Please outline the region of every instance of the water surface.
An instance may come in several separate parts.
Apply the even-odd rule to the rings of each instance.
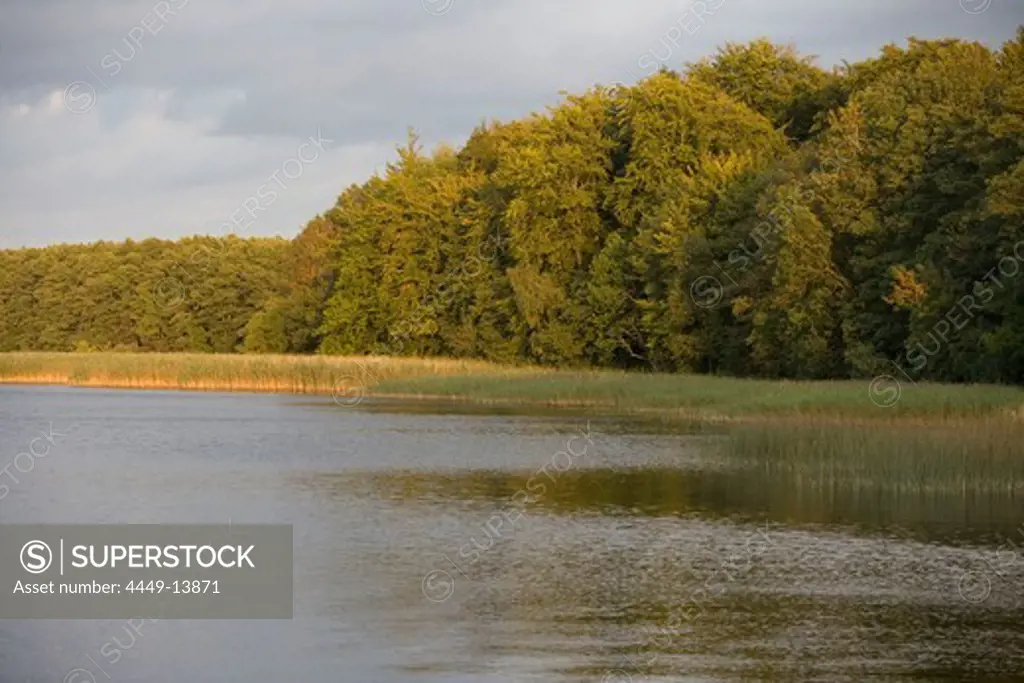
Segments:
[[[901,492],[899,488],[766,475],[716,456],[717,435],[687,435],[666,427],[573,413],[538,415],[368,403],[351,408],[309,397],[0,386],[0,469],[52,424],[55,446],[18,479],[0,505],[0,523],[285,523],[295,525],[295,618],[290,621],[148,621],[134,637],[119,621],[0,621],[0,683],[57,683],[78,668],[69,683],[281,680],[446,683],[477,681],[887,681],[1024,680],[1024,507],[1019,499],[960,491]],[[116,664],[99,653],[115,637],[123,647]]]

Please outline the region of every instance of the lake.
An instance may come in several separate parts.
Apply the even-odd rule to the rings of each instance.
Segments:
[[[124,621],[0,621],[0,682],[5,683],[348,681],[379,683],[467,683],[473,681],[889,681],[1024,680],[1024,504],[1008,494],[962,490],[907,490],[888,482],[820,480],[795,474],[773,475],[716,454],[717,434],[696,434],[661,424],[571,412],[542,414],[364,401],[355,407],[303,396],[136,391],[0,386],[0,470],[8,465],[0,523],[286,523],[294,526],[294,619],[289,621],[154,621],[130,630]],[[41,432],[53,440],[47,456],[12,464]],[[100,652],[116,638],[118,661]]]

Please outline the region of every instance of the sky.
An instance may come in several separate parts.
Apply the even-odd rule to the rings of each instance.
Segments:
[[[520,117],[559,102],[562,92],[580,92],[597,83],[633,83],[664,65],[673,69],[711,54],[723,43],[763,37],[794,45],[826,67],[875,55],[884,44],[905,42],[906,38],[962,37],[998,47],[1024,22],[1024,0],[1011,0],[319,0],[0,0],[0,248],[206,234],[295,236],[310,218],[330,208],[344,188],[384,169],[412,126],[428,148],[442,142],[459,145],[480,121]]]

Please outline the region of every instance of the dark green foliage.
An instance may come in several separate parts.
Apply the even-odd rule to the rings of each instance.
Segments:
[[[0,351],[33,350],[69,351],[78,349],[161,351],[235,352],[242,349],[246,328],[255,313],[274,297],[286,292],[289,274],[284,266],[290,246],[286,240],[197,237],[174,242],[151,239],[141,242],[59,245],[41,249],[0,251]]]
[[[664,70],[631,87],[595,88],[518,122],[481,124],[462,148],[424,152],[413,134],[384,173],[348,189],[294,241],[193,238],[0,252],[0,350],[111,349],[432,355],[579,367],[592,366],[800,378],[842,378],[894,372],[893,361],[914,379],[1024,382],[1024,30],[1000,50],[958,40],[919,41],[884,48],[879,57],[828,72],[791,49],[762,40],[734,45],[678,73]]]

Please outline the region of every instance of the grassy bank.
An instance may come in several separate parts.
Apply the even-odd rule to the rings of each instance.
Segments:
[[[19,353],[0,355],[0,383],[42,383],[92,387],[263,392],[333,395],[340,405],[352,405],[365,396],[461,401],[500,406],[577,407],[596,414],[652,416],[702,431],[709,429],[730,436],[720,441],[723,456],[761,469],[765,477],[795,477],[803,484],[829,487],[840,481],[885,487],[962,490],[999,490],[1015,496],[1024,490],[1024,391],[1016,387],[873,383],[869,381],[793,382],[682,375],[572,371],[500,366],[483,362],[416,358],[85,353],[81,354]]]
[[[1024,415],[1024,389],[1002,386],[887,383],[873,386],[868,380],[804,382],[739,379],[704,376],[601,371],[585,372],[501,366],[479,361],[413,358],[173,354],[59,353],[0,353],[0,382],[55,384],[100,387],[333,394],[345,400],[366,395],[459,400],[508,405],[579,406],[617,412],[703,418],[753,416],[841,417],[845,419],[948,419],[993,417],[1015,421]]]
[[[1024,489],[1024,391],[1013,386],[965,386],[861,381],[793,382],[678,375],[559,371],[540,375],[525,373],[504,377],[489,374],[405,377],[381,382],[375,390],[395,394],[460,398],[501,403],[595,406],[617,414],[655,415],[674,422],[684,418],[693,430],[720,432],[729,437],[718,441],[722,456],[739,464],[760,468],[763,477],[791,480],[802,486],[827,489],[836,485],[911,491],[989,491],[1019,497]]]
[[[89,387],[291,393],[347,396],[367,390],[380,381],[496,371],[497,367],[483,362],[437,359],[363,357],[119,353],[0,353],[0,383],[53,384]],[[504,374],[514,373],[515,369],[505,369]]]
[[[503,403],[606,407],[619,412],[648,412],[697,416],[751,416],[755,415],[840,416],[848,418],[933,417],[951,418],[987,416],[1024,417],[1024,390],[1014,387],[984,385],[898,384],[889,381],[873,384],[868,380],[797,382],[703,376],[602,371],[588,372],[556,371],[541,373],[519,372],[508,376],[485,371],[473,374],[428,375],[410,376],[382,381],[374,390],[386,394],[439,397]]]

